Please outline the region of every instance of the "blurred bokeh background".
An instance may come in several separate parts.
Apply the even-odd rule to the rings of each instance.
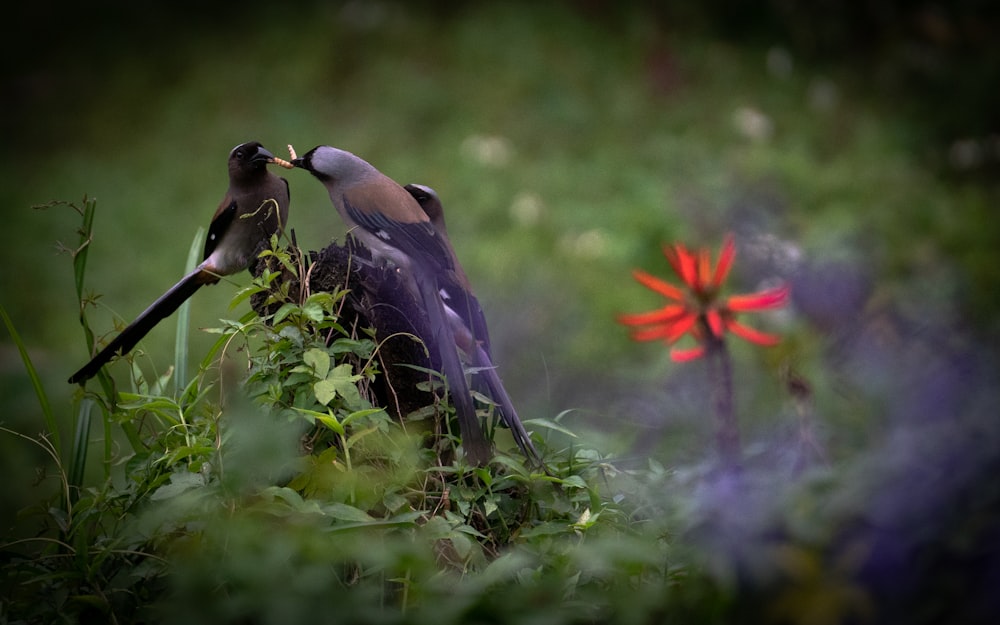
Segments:
[[[596,0],[545,3],[355,2],[18,4],[3,25],[4,145],[0,175],[5,238],[0,248],[0,296],[43,376],[56,411],[68,419],[72,389],[64,380],[87,356],[77,317],[70,259],[57,245],[76,246],[78,217],[65,207],[34,211],[33,204],[96,197],[99,204],[86,281],[103,306],[90,314],[98,330],[112,330],[113,313],[129,320],[180,276],[195,229],[206,226],[226,187],[225,158],[233,145],[255,138],[280,156],[289,142],[301,153],[322,142],[354,151],[400,182],[434,186],[444,201],[455,246],[486,309],[504,379],[526,417],[552,417],[567,410],[570,427],[605,431],[607,450],[635,458],[651,452],[667,466],[699,461],[709,454],[711,432],[694,368],[675,365],[656,344],[631,344],[614,314],[651,309],[658,299],[630,279],[632,267],[668,276],[660,245],[674,240],[717,248],[725,232],[735,232],[739,247],[733,286],[746,292],[780,280],[792,281],[794,306],[757,324],[787,337],[772,351],[734,344],[738,404],[749,450],[766,452],[799,428],[789,379],[807,382],[821,460],[861,471],[852,460],[889,449],[914,461],[898,432],[929,423],[949,433],[948,458],[994,458],[997,429],[985,416],[995,405],[992,358],[1000,331],[997,316],[1000,173],[1000,19],[995,4],[977,1],[671,2],[656,8]],[[291,224],[303,249],[319,249],[345,233],[322,188],[304,172],[291,171]],[[28,434],[41,429],[37,405],[12,342],[0,335],[0,422]],[[208,327],[243,313],[226,308],[236,288],[224,282],[193,298],[192,328]],[[162,371],[172,362],[173,322],[167,321],[146,339],[144,365]],[[32,452],[18,446],[3,464],[22,474]],[[192,332],[193,358],[212,338]]]

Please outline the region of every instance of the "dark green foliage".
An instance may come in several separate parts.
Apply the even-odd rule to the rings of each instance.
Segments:
[[[170,372],[150,383],[133,364],[134,390],[115,394],[87,393],[80,404],[100,406],[108,432],[128,427],[136,446],[117,449],[104,463],[113,468],[104,480],[66,488],[38,514],[39,537],[11,543],[4,547],[5,613],[30,622],[106,619],[110,622],[244,623],[405,621],[442,623],[544,616],[551,622],[601,618],[613,609],[617,593],[667,581],[666,534],[632,498],[615,500],[609,488],[624,476],[595,451],[577,447],[559,424],[538,419],[528,425],[552,435],[535,441],[546,453],[547,473],[528,466],[515,449],[501,452],[488,468],[465,465],[448,425],[449,407],[437,401],[400,422],[371,401],[370,388],[378,376],[378,345],[364,329],[345,329],[337,315],[348,292],[295,293],[301,257],[276,248],[263,253],[259,278],[234,298],[234,304],[251,297],[269,315],[250,315],[214,330],[221,338],[176,397],[168,393]],[[233,351],[248,353],[250,370],[244,382],[228,372]],[[91,441],[81,440],[73,448],[85,451]]]

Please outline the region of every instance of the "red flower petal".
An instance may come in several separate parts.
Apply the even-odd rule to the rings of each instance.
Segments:
[[[679,243],[675,243],[672,248],[664,248],[664,252],[674,271],[689,288],[697,289],[696,260],[694,255],[685,248],[683,244]]]
[[[728,233],[722,247],[714,275],[710,284],[716,288],[720,287],[725,281],[728,276],[735,254],[735,243],[732,235]]]
[[[672,333],[672,326],[656,326],[648,328],[633,330],[630,335],[630,338],[635,341],[651,341],[668,340]]]
[[[686,313],[673,322],[662,323],[651,327],[636,329],[631,332],[631,339],[639,341],[664,340],[669,343],[674,343],[686,333],[690,330],[697,338],[696,327],[697,315],[690,313]]]
[[[722,337],[725,329],[723,320],[719,311],[715,309],[710,309],[706,314],[707,323],[712,333],[716,337]]]
[[[698,347],[687,349],[679,349],[675,348],[671,349],[670,354],[671,359],[675,362],[686,362],[694,360],[704,356],[705,352],[704,346],[698,346]]]
[[[633,275],[639,283],[673,301],[653,311],[631,314],[622,314],[617,317],[618,322],[633,327],[630,335],[633,340],[642,341],[662,340],[671,345],[670,356],[676,362],[686,362],[704,356],[707,350],[706,342],[723,340],[727,331],[754,344],[769,346],[779,343],[782,338],[752,328],[736,321],[736,314],[778,308],[785,305],[789,299],[790,287],[786,285],[749,294],[732,295],[721,302],[718,294],[731,272],[736,252],[734,236],[727,233],[713,267],[711,249],[699,248],[692,251],[679,242],[663,246],[663,252],[671,267],[684,284],[676,285],[640,270],[634,270]],[[674,344],[688,333],[696,347],[679,350]]]
[[[729,331],[738,336],[752,343],[764,346],[773,346],[780,342],[780,337],[759,331],[744,325],[732,319],[726,321],[726,326]]]
[[[694,329],[699,315],[689,312],[687,315],[679,319],[670,327],[671,333],[666,337],[669,342],[674,342],[690,330]]]
[[[646,325],[662,323],[672,323],[685,314],[685,307],[678,305],[668,305],[660,309],[648,312],[633,314],[622,314],[617,317],[617,320],[624,325]]]
[[[633,270],[633,277],[644,286],[670,299],[683,302],[684,294],[681,289],[654,276],[640,270]]]
[[[700,292],[703,291],[710,285],[712,277],[711,256],[710,250],[706,248],[699,249],[698,261],[696,290]]]
[[[777,308],[779,308],[786,303],[790,290],[787,285],[781,285],[783,286],[756,293],[730,296],[726,303],[728,309],[734,312],[749,312]]]

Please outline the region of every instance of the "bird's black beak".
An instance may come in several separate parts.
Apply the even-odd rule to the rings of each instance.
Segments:
[[[305,163],[303,158],[295,158],[290,161],[293,166],[296,167],[302,168],[306,168]]]
[[[256,154],[252,157],[251,161],[255,163],[258,162],[271,163],[275,161],[275,157],[269,151],[262,147],[258,147]]]

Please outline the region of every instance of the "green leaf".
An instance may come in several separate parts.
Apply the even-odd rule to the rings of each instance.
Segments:
[[[155,396],[143,394],[137,394],[122,392],[120,395],[122,402],[120,406],[125,409],[130,410],[142,409],[152,411],[175,412],[180,412],[181,408],[176,401],[166,397]]]
[[[304,363],[310,367],[315,373],[316,377],[322,380],[326,378],[328,374],[330,366],[330,356],[325,350],[317,348],[312,348],[305,351],[302,358]]]
[[[421,529],[427,539],[432,540],[444,539],[450,536],[452,532],[452,526],[442,517],[436,516],[428,519]]]
[[[472,549],[472,542],[469,537],[464,534],[456,532],[450,535],[449,539],[458,556],[464,560],[468,558]]]
[[[24,366],[33,387],[47,427],[51,435],[57,455],[61,456],[63,452],[61,444],[59,431],[56,420],[40,377],[32,362],[26,346],[17,332],[12,321],[4,307],[0,304],[0,317],[3,321],[20,355]]]
[[[272,322],[274,325],[278,324],[299,308],[296,304],[290,303],[284,303],[274,315]]]
[[[381,408],[369,408],[352,412],[348,416],[344,418],[343,423],[346,425],[354,421],[374,414],[383,413],[385,409]]]
[[[303,342],[302,332],[295,326],[288,325],[283,327],[279,332],[279,336],[283,339],[287,339],[293,344],[297,346],[301,346]]]
[[[236,294],[233,297],[229,304],[229,310],[233,310],[241,303],[257,293],[265,291],[266,289],[256,284],[252,284],[238,290]]]
[[[406,422],[424,420],[436,417],[438,413],[438,408],[432,404],[418,409],[411,412],[406,415]]]
[[[170,478],[170,483],[160,487],[150,496],[150,500],[155,501],[163,500],[175,497],[194,488],[205,486],[205,479],[203,475],[199,473],[195,473],[184,470],[173,473]]]
[[[175,338],[174,368],[176,372],[174,392],[176,396],[183,390],[182,385],[187,383],[188,340],[190,320],[190,299],[181,304],[176,314],[177,322]],[[200,261],[205,231],[204,227],[198,227],[189,249],[186,266],[185,273],[192,272]]]
[[[304,506],[304,501],[300,494],[291,488],[285,487],[271,486],[264,489],[260,494],[264,496],[270,496],[284,501],[290,506],[295,509],[302,509]]]
[[[326,407],[336,396],[337,392],[337,385],[336,381],[328,380],[322,380],[317,382],[313,386],[313,391],[317,401]]]
[[[321,322],[325,316],[325,311],[322,306],[315,302],[308,302],[302,307],[302,315],[309,320],[315,323]]]
[[[567,477],[557,481],[562,485],[574,488],[586,489],[587,485],[581,476],[577,475],[571,475]]]
[[[319,306],[322,308],[327,309],[331,308],[335,300],[332,294],[324,291],[311,294],[306,300],[305,305],[310,306]]]
[[[524,530],[520,533],[521,538],[531,538],[539,536],[547,536],[567,533],[573,531],[568,523],[550,522],[544,522],[536,526]]]
[[[402,495],[394,491],[390,491],[383,494],[382,501],[383,505],[390,511],[394,512],[404,507],[409,501]]]
[[[150,390],[150,395],[162,395],[167,384],[173,375],[175,370],[173,366],[169,366],[164,373],[155,379]],[[175,389],[175,395],[178,394],[180,389]]]
[[[319,412],[315,410],[310,410],[306,408],[292,408],[296,413],[302,415],[310,423],[314,423],[318,421],[338,434],[344,435],[344,428],[333,414],[326,412]]]
[[[414,521],[422,515],[422,512],[416,512],[397,516],[387,520],[375,520],[364,522],[354,522],[338,523],[327,528],[323,531],[330,533],[335,533],[360,529],[387,529],[412,527],[415,525]]]
[[[352,506],[338,502],[334,502],[323,507],[324,512],[335,519],[351,522],[368,522],[375,521],[375,519],[362,510]]]
[[[531,419],[523,421],[524,426],[533,425],[543,427],[566,435],[577,439],[577,435],[573,432],[565,427],[551,420],[538,418],[540,419]]]
[[[349,438],[347,442],[347,447],[352,447],[360,440],[368,435],[378,431],[378,427],[369,427],[357,432],[353,433]]]
[[[468,524],[463,523],[458,525],[454,528],[456,533],[460,533],[478,538],[484,539],[488,538],[486,536]]]
[[[50,507],[48,510],[49,515],[53,518],[62,532],[67,533],[70,528],[70,518],[64,510],[60,508]]]
[[[356,385],[357,381],[361,379],[361,375],[352,375],[353,367],[349,364],[341,364],[330,371],[326,379],[316,383],[313,388],[317,401],[324,405],[328,405],[338,394],[343,397],[349,406],[357,406],[362,401]]]
[[[78,300],[82,300],[83,296],[84,279],[87,259],[93,228],[93,223],[96,212],[96,200],[85,197],[83,199],[84,206],[83,215],[83,225],[80,230],[80,246],[73,256],[74,274]]]
[[[330,345],[331,352],[336,355],[346,353],[352,353],[364,358],[369,358],[374,348],[374,344],[371,340],[365,339],[358,340],[347,338],[339,338]]]
[[[517,478],[523,480],[529,477],[530,471],[526,468],[523,456],[513,457],[503,454],[498,454],[494,459],[495,463],[502,465],[510,470],[510,474],[508,474],[507,478]]]
[[[207,444],[201,445],[184,445],[171,449],[169,455],[164,456],[164,462],[168,465],[173,465],[190,458],[198,459],[199,457],[210,458],[215,451],[215,447]]]
[[[342,436],[346,434],[343,424],[339,422],[334,415],[315,412],[316,419],[325,425],[337,434]]]
[[[83,479],[86,465],[88,445],[90,441],[91,414],[94,403],[93,399],[86,397],[81,401],[77,414],[70,466],[68,477],[69,486],[72,486],[71,495],[78,493],[83,483]]]

